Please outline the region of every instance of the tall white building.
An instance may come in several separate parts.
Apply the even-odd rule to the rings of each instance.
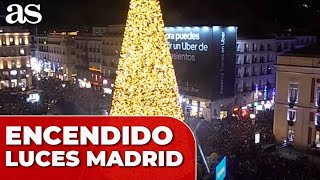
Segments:
[[[235,100],[235,104],[241,106],[249,104],[256,102],[261,102],[269,100],[272,101],[276,92],[275,85],[275,69],[274,65],[276,61],[278,56],[290,51],[309,45],[313,44],[317,42],[316,36],[297,36],[293,37],[287,37],[265,38],[239,38],[237,42],[236,74],[236,81],[235,88],[236,95]]]

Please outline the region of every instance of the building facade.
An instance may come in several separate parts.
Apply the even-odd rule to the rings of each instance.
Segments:
[[[316,43],[316,36],[299,36],[291,37],[276,36],[278,37],[256,38],[239,38],[236,43],[235,74],[235,86],[234,90],[235,96],[222,99],[213,100],[209,98],[182,93],[181,103],[185,104],[185,111],[192,116],[203,116],[207,119],[223,118],[231,114],[231,110],[234,105],[239,106],[245,106],[249,104],[257,103],[257,110],[263,110],[265,104],[269,106],[274,103],[276,92],[275,68],[274,65],[278,56],[289,51],[301,48],[307,45]],[[44,61],[54,62],[55,68],[51,63],[50,70],[57,72],[65,80],[77,80],[83,87],[103,87],[107,92],[111,92],[114,86],[124,30],[125,26],[120,25],[103,27],[93,27],[91,30],[84,33],[53,33],[45,35],[39,35],[35,37],[37,53],[35,53],[37,58]],[[196,90],[188,82],[183,84],[183,89]],[[206,42],[206,38],[198,40],[201,41]],[[208,59],[218,59],[216,57]],[[48,66],[44,63],[43,67]],[[201,53],[195,56],[201,56]],[[227,73],[229,75],[234,73]]]
[[[44,76],[48,76],[52,77],[54,76],[62,80],[67,81],[72,80],[72,74],[74,74],[75,56],[75,38],[79,32],[54,32],[46,34],[38,34],[33,37],[34,45],[34,55],[37,61],[37,66],[42,66],[40,67],[41,71],[40,74]]]
[[[277,93],[275,105],[274,124],[273,132],[278,142],[283,142],[292,143],[295,147],[304,149],[312,146],[312,145],[320,147],[320,52],[320,47],[313,48],[309,47],[298,50],[293,53],[284,55],[279,57],[277,62],[276,69],[277,77],[276,79]]]
[[[10,88],[25,87],[32,86],[32,75],[30,61],[31,57],[31,53],[30,34],[28,30],[23,29],[19,27],[0,27],[0,79],[1,77],[0,85],[0,89],[6,88]]]
[[[261,103],[268,101],[274,101],[276,89],[275,73],[275,69],[274,65],[278,56],[290,51],[314,44],[317,42],[316,36],[296,36],[294,37],[290,36],[288,37],[246,38],[239,38],[237,42],[236,72],[236,82],[235,89],[236,95],[235,100],[235,104],[242,106],[256,102]]]

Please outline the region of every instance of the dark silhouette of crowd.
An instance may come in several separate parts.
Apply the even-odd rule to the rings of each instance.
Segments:
[[[49,109],[55,106],[58,101],[67,101],[73,104],[83,113],[80,114],[93,115],[98,115],[102,113],[102,110],[106,110],[110,109],[111,99],[111,95],[104,94],[102,90],[97,88],[96,89],[92,88],[88,89],[84,88],[80,88],[76,83],[67,82],[63,82],[58,79],[52,78],[43,78],[35,83],[35,86],[31,88],[22,90],[22,88],[7,88],[0,90],[0,115],[32,115],[47,114]],[[27,102],[26,100],[30,94],[35,93],[35,90],[40,96],[40,102]]]
[[[272,132],[273,128],[273,111],[262,111],[256,117],[254,122],[249,118],[231,118],[223,120],[215,120],[210,122],[200,119],[191,119],[187,120],[187,123],[195,132],[198,142],[201,146],[210,170],[210,174],[207,173],[205,165],[198,152],[198,179],[215,179],[215,168],[225,155],[227,158],[227,171],[228,169],[227,179],[244,180],[296,180],[311,180],[316,179],[320,172],[317,166],[313,165],[306,157],[299,157],[298,159],[292,160],[281,157],[277,151],[275,138]],[[260,142],[256,144],[255,139],[255,134],[260,133]]]

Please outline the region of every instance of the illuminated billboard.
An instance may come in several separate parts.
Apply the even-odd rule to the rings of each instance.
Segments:
[[[204,26],[206,27],[166,27],[166,33],[179,86],[180,92],[182,94],[199,97],[213,100],[234,97],[235,72],[236,46],[237,32],[237,28],[233,26],[225,27],[218,26],[210,27]]]

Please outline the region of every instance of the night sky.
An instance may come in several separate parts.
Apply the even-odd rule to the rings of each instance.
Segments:
[[[319,0],[161,0],[165,23],[168,25],[236,25],[244,30],[249,29],[257,31],[260,29],[267,30],[281,27],[290,28],[302,28],[319,26],[320,12],[320,4]],[[42,25],[56,26],[69,25],[67,26],[80,25],[89,25],[124,24],[129,4],[129,0],[0,0],[2,5],[1,12],[2,16],[6,14],[6,7],[10,4],[17,3],[22,5],[32,3],[41,4],[41,12],[44,17]]]

